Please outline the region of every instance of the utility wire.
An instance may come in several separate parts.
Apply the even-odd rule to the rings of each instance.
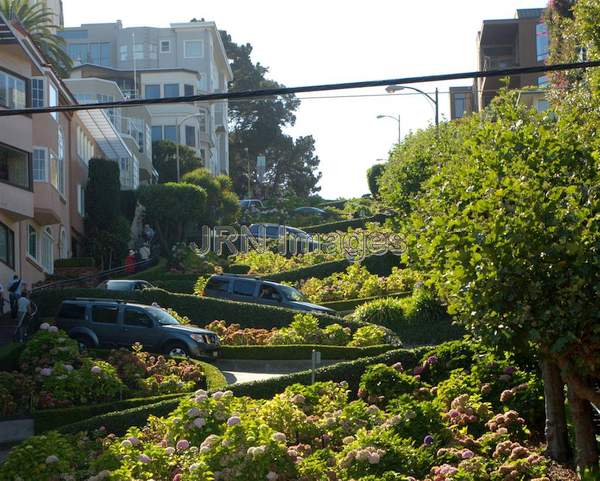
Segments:
[[[55,112],[70,112],[82,110],[94,110],[132,106],[147,105],[157,105],[181,103],[204,102],[224,100],[251,99],[295,94],[299,93],[343,90],[390,86],[464,79],[471,79],[491,77],[502,77],[518,75],[600,67],[600,61],[589,61],[572,63],[513,68],[488,71],[478,71],[402,78],[382,80],[329,84],[283,88],[263,89],[237,92],[233,92],[151,99],[136,99],[124,101],[36,108],[0,110],[0,117]]]

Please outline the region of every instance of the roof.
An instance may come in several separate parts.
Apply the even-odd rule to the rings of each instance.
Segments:
[[[87,67],[92,67],[101,70],[106,70],[121,73],[132,74],[134,69],[120,69],[112,67],[104,66],[91,63],[82,63],[73,66],[72,71],[78,70]],[[185,68],[181,67],[182,68],[137,68],[136,72],[140,73],[149,72],[165,72],[182,71],[191,73],[199,76],[199,72],[197,70]]]
[[[133,155],[116,129],[103,110],[83,110],[78,112],[80,118],[83,124],[94,138],[100,148],[109,159],[118,161],[122,158],[132,158]]]

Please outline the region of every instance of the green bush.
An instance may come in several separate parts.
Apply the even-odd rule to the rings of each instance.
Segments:
[[[372,274],[383,276],[388,276],[391,274],[394,267],[401,267],[402,265],[400,256],[389,252],[382,255],[372,255],[367,257],[360,263]]]
[[[189,318],[193,324],[203,326],[215,320],[223,320],[236,323],[243,327],[264,328],[269,329],[275,327],[287,327],[298,312],[291,309],[256,304],[235,302],[212,298],[172,293],[159,289],[149,289],[138,292],[122,292],[116,293],[98,289],[64,289],[62,290],[46,290],[35,294],[34,299],[38,306],[41,315],[50,317],[56,314],[62,300],[79,297],[96,298],[113,298],[117,297],[122,300],[133,301],[149,305],[156,301],[160,306],[172,308],[181,315]],[[314,314],[320,321],[323,326],[336,323],[355,329],[364,324],[345,320],[326,314]]]
[[[90,267],[95,267],[95,262],[94,258],[90,257],[72,257],[74,258],[60,259],[56,259],[54,262],[54,268],[67,268]]]
[[[231,265],[225,269],[225,272],[233,274],[243,275],[248,274],[251,268],[247,265],[243,264],[233,264]]]
[[[378,363],[367,367],[361,378],[359,387],[361,397],[369,398],[372,397],[382,397],[388,400],[392,399],[404,394],[410,394],[422,385],[415,376],[401,372],[397,369],[382,363]]]
[[[25,347],[25,344],[17,343],[11,343],[0,347],[0,370],[5,371],[11,371],[19,369],[19,358],[21,354]]]
[[[193,278],[187,279],[158,280],[150,282],[154,285],[154,287],[162,289],[166,291],[174,293],[193,294],[195,285],[198,278],[198,276],[194,276]]]
[[[383,223],[389,217],[381,213],[373,216],[362,218],[328,223],[317,225],[301,227],[303,231],[314,234],[320,233],[321,234],[330,233],[340,231],[344,232],[350,229],[365,228],[368,223]]]
[[[364,347],[331,346],[317,345],[297,345],[275,346],[221,346],[221,357],[225,359],[248,360],[309,360],[313,349],[320,352],[323,360],[352,360],[382,354],[393,349],[392,345],[383,345]]]
[[[354,319],[361,322],[379,325],[389,328],[398,335],[403,343],[408,345],[431,344],[438,344],[446,341],[460,338],[464,335],[464,331],[461,327],[454,325],[444,306],[429,292],[418,288],[411,297],[402,299],[392,298],[383,298],[359,306],[354,314]]]
[[[351,262],[346,259],[340,259],[342,260],[331,261],[318,264],[311,266],[289,271],[263,276],[263,278],[275,282],[295,282],[311,278],[323,279],[335,273],[345,271]]]
[[[319,305],[333,309],[339,312],[349,311],[353,310],[359,306],[383,298],[379,296],[338,301],[323,302]],[[411,296],[413,292],[400,292],[402,293],[391,294],[385,295],[385,298],[402,298]]]

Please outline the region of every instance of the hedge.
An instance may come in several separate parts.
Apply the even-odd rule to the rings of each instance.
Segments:
[[[60,303],[65,299],[80,297],[89,298],[121,299],[149,305],[156,301],[160,306],[172,308],[181,315],[186,316],[195,324],[203,326],[215,320],[224,320],[228,322],[234,322],[244,328],[279,328],[288,326],[298,312],[292,309],[249,303],[236,302],[206,297],[172,293],[159,289],[147,289],[142,291],[124,292],[117,293],[99,289],[72,289],[52,290],[48,289],[35,294],[34,299],[38,306],[41,316],[54,316],[58,310]],[[359,322],[347,320],[327,314],[314,313],[324,326],[336,323],[355,329],[365,324]]]
[[[189,393],[175,393],[163,395],[141,398],[133,398],[115,402],[60,409],[51,409],[38,411],[33,414],[36,435],[49,430],[57,429],[67,424],[71,424],[81,422],[94,417],[117,411],[124,411],[134,409],[146,405],[151,405],[170,400],[178,401]],[[227,384],[225,377],[217,367],[205,362],[194,360],[194,362],[202,365],[206,378],[206,382],[208,390],[214,390],[223,389]]]
[[[339,312],[350,311],[363,304],[374,301],[378,299],[385,298],[402,298],[411,296],[413,292],[402,292],[400,293],[394,293],[381,296],[376,296],[364,298],[359,298],[346,300],[325,302],[321,303],[322,306],[330,308],[335,310]]]
[[[95,267],[95,262],[94,258],[90,257],[75,257],[71,258],[63,259],[58,259],[54,261],[54,268],[67,268],[90,267]]]
[[[385,214],[377,214],[372,216],[363,218],[339,221],[316,225],[302,227],[301,229],[309,233],[318,234],[316,233],[325,234],[340,231],[344,232],[351,228],[357,229],[358,228],[365,228],[367,223],[375,223],[382,224],[389,216]]]
[[[351,263],[348,259],[339,259],[341,260],[331,261],[293,270],[267,275],[263,276],[263,279],[269,280],[275,282],[294,282],[310,278],[324,279],[332,274],[345,271]]]
[[[151,282],[154,287],[162,289],[174,293],[193,294],[194,292],[195,285],[199,276],[196,276],[190,279],[179,279],[157,280],[152,280]]]
[[[234,274],[243,275],[248,274],[249,271],[250,273],[251,268],[250,266],[243,264],[232,264],[224,269],[224,272]]]
[[[0,347],[0,371],[11,371],[19,369],[18,362],[20,355],[26,345],[22,343],[11,343]]]
[[[112,412],[61,427],[59,431],[65,433],[76,433],[80,431],[91,431],[103,426],[111,433],[120,435],[126,432],[129,427],[134,426],[140,427],[145,424],[149,416],[166,416],[174,410],[179,404],[179,399],[171,399],[122,411]],[[415,367],[429,347],[410,350],[402,349],[389,351],[384,354],[336,364],[331,366],[316,369],[316,381],[333,381],[337,382],[346,381],[351,391],[355,396],[358,389],[360,378],[367,366],[378,363],[392,364],[400,361],[408,369]],[[305,371],[254,382],[235,384],[228,387],[237,396],[247,396],[257,399],[269,399],[291,385],[297,383],[309,385],[311,380],[311,371]]]
[[[313,349],[320,352],[323,360],[353,360],[381,354],[396,348],[391,345],[382,345],[367,347],[354,347],[322,345],[273,345],[266,346],[261,345],[257,346],[221,346],[221,359],[249,360],[310,360]]]

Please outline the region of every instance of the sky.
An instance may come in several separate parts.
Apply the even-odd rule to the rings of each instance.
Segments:
[[[399,78],[476,70],[476,36],[484,19],[514,18],[517,8],[545,7],[547,0],[418,0],[306,0],[293,2],[286,0],[167,0],[63,0],[66,26],[122,20],[124,27],[141,26],[167,27],[169,23],[184,22],[196,17],[216,22],[218,28],[227,30],[235,43],[250,43],[253,47],[253,59],[268,67],[271,78],[289,87],[305,85]],[[287,131],[293,136],[314,135],[322,173],[321,194],[324,198],[353,197],[367,193],[366,169],[387,157],[398,137],[398,121],[389,118],[377,119],[378,115],[400,116],[401,135],[428,126],[434,119],[433,105],[422,95],[387,95],[383,88],[357,91],[305,94],[301,96],[376,94],[381,96],[368,97],[304,100],[297,114],[296,124]],[[440,88],[440,114],[449,118],[448,88],[453,85],[466,85],[470,82],[456,81],[413,85],[428,92]]]

